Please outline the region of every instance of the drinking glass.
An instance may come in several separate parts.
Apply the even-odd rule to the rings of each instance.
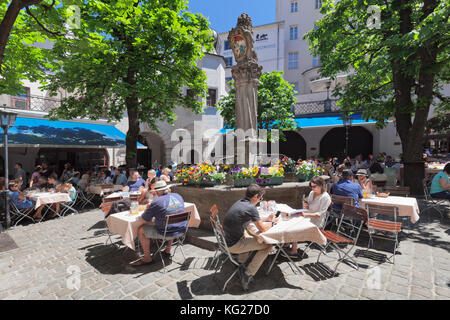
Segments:
[[[131,201],[130,211],[131,215],[137,215],[139,212],[139,205],[137,201],[133,201],[132,203]]]

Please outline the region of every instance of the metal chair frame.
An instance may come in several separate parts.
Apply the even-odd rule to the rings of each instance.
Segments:
[[[355,246],[358,240],[361,231],[368,218],[367,211],[364,209],[352,206],[348,204],[343,204],[342,213],[338,227],[337,232],[321,230],[327,238],[327,244],[325,247],[318,245],[323,249],[319,254],[317,261],[318,264],[321,254],[327,255],[326,248],[331,247],[337,251],[339,257],[337,263],[334,268],[332,276],[334,276],[340,263],[348,258],[349,260],[349,264],[354,268],[358,270],[359,266],[355,260],[349,255],[351,251]],[[346,250],[341,249],[338,245],[340,243],[351,244],[350,248]],[[331,236],[343,237],[345,241],[332,241]],[[350,228],[341,228],[344,226],[352,227]],[[356,236],[354,230],[357,229]]]
[[[424,196],[426,203],[427,206],[421,213],[433,208],[440,214],[441,218],[444,218],[444,214],[439,208],[439,206],[444,204],[448,201],[445,199],[433,198],[430,193],[431,179],[424,179],[423,182]]]
[[[236,266],[236,269],[226,281],[221,291],[224,292],[228,284],[235,275],[236,275],[240,268],[244,266],[249,259],[250,259],[251,255],[249,254],[247,258],[244,262],[240,262],[237,258],[238,255],[233,255],[229,250],[225,237],[223,228],[220,222],[217,207],[215,204],[210,208],[210,220],[217,242],[218,246],[215,252],[211,265],[212,265],[217,257],[217,261],[215,265],[215,269],[214,278],[220,268],[229,260],[232,264]],[[218,269],[217,267],[219,262],[220,254],[218,255],[219,251],[220,252],[228,257],[223,260]]]
[[[398,239],[398,235],[401,230],[402,222],[397,222],[398,216],[398,208],[394,206],[382,206],[370,204],[367,204],[368,217],[368,221],[367,226],[368,227],[369,239],[368,246],[366,251],[368,251],[372,242],[373,246],[373,238],[378,238],[388,240],[394,242],[394,248],[393,255],[386,260],[394,264],[395,262],[395,256],[399,244]],[[377,216],[379,214],[386,216],[393,217],[394,220],[392,221],[384,219],[378,219],[372,218],[373,215]],[[375,234],[376,231],[381,231],[391,233],[395,236],[393,239],[389,237]],[[371,223],[380,223],[380,225],[375,225]]]
[[[35,222],[35,220],[31,217],[28,215],[34,211],[34,207],[32,207],[24,209],[18,209],[10,197],[8,197],[8,201],[10,206],[10,213],[12,214],[11,219],[11,221],[15,221],[14,227],[15,226],[17,226],[19,222],[26,218],[32,220],[30,221]],[[17,221],[14,220],[18,219],[17,220]]]
[[[333,224],[333,221],[337,224],[342,215],[341,212],[338,212],[333,209],[333,205],[336,204],[343,206],[344,204],[348,204],[352,206],[354,205],[354,198],[350,197],[331,194],[331,200],[332,200],[331,204],[329,208],[329,212],[326,218],[325,223],[325,227],[329,225],[330,223]]]
[[[80,206],[80,210],[84,209],[85,206],[89,204],[91,204],[95,209],[95,204],[91,201],[95,195],[92,195],[92,197],[88,198],[85,193],[82,189],[77,189],[78,197],[78,201]]]
[[[185,240],[188,229],[188,224],[190,217],[190,211],[188,211],[178,214],[174,214],[165,216],[165,225],[164,234],[155,238],[154,240],[162,240],[160,245],[158,246],[157,250],[153,255],[159,253],[163,266],[164,273],[167,273],[166,268],[164,260],[162,254],[162,250],[165,246],[166,241],[173,240],[172,246],[176,246],[172,255],[174,255],[179,246],[185,261],[186,259],[182,246]],[[177,223],[183,222],[186,221],[186,226],[185,230],[181,233],[175,236],[168,236],[167,233],[168,226]]]
[[[75,208],[79,194],[77,190],[76,189],[75,199],[72,201],[68,202],[64,202],[60,203],[61,207],[62,207],[60,215],[63,216],[65,216],[68,212],[72,211],[72,214],[79,214],[79,213]]]

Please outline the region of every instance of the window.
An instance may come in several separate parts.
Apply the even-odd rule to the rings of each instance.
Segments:
[[[320,56],[313,56],[313,63],[312,61],[313,67],[319,67],[321,64],[320,60]]]
[[[322,7],[322,3],[321,0],[315,0],[315,9],[320,9]]]
[[[217,94],[217,90],[215,89],[208,89],[208,95],[206,103],[208,107],[214,107],[216,103]]]
[[[298,39],[298,26],[291,26],[290,29],[290,40],[294,40]]]
[[[231,47],[228,40],[225,40],[224,45],[224,50],[231,50]]]
[[[298,67],[298,52],[293,52],[295,53],[289,53],[288,58],[288,69],[297,69]]]
[[[227,67],[231,67],[233,62],[232,61],[232,57],[225,57],[226,68]]]
[[[291,13],[296,12],[298,12],[298,3],[296,0],[295,2],[291,2]]]
[[[23,87],[23,88],[22,92],[15,96],[10,96],[11,98],[11,107],[14,108],[25,110],[29,110],[30,108],[30,88],[28,87]]]

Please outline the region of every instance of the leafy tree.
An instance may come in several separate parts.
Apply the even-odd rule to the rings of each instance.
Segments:
[[[279,71],[264,72],[259,79],[258,94],[258,109],[257,120],[259,129],[280,129],[279,136],[281,140],[286,140],[281,130],[294,130],[298,129],[291,109],[295,102],[293,86],[283,78],[283,72]],[[217,107],[226,122],[226,128],[234,128],[236,119],[235,104],[235,97],[236,91],[234,85],[234,81],[230,81],[231,88],[227,96],[222,97],[217,103]],[[268,134],[270,138],[270,132]]]
[[[59,61],[59,65],[46,88],[55,93],[61,87],[69,92],[69,97],[64,99],[60,108],[51,110],[50,118],[66,118],[87,117],[94,120],[103,117],[111,121],[119,121],[127,111],[129,127],[126,138],[126,161],[128,166],[137,166],[137,144],[140,122],[146,122],[152,130],[157,131],[157,123],[163,119],[172,124],[176,118],[174,111],[176,106],[187,107],[198,113],[202,110],[201,102],[190,96],[183,94],[182,87],[187,86],[201,96],[206,96],[206,76],[196,63],[203,56],[204,51],[212,48],[212,38],[207,19],[198,14],[188,12],[187,2],[182,0],[107,0],[86,2],[81,5],[81,28],[73,30],[73,36],[58,41],[54,46],[55,60]]]
[[[9,1],[3,1],[0,5],[0,85],[0,93],[17,94],[22,92],[22,80],[27,79],[31,81],[45,81],[45,70],[51,68],[53,63],[49,58],[48,53],[49,49],[42,48],[42,44],[48,41],[64,36],[67,32],[67,25],[64,23],[71,19],[74,11],[68,10],[68,6],[62,6],[62,0],[13,0]],[[75,4],[81,0],[75,0],[71,2]],[[36,43],[41,43],[41,46],[37,46]]]
[[[449,59],[450,55],[450,35],[449,24],[450,2],[433,0],[364,0],[347,0],[335,1],[325,0],[321,12],[325,16],[316,23],[317,28],[310,31],[304,37],[310,41],[310,48],[315,55],[320,55],[322,63],[321,75],[332,78],[340,72],[349,72],[348,83],[344,86],[337,87],[333,94],[341,97],[340,105],[346,114],[363,108],[363,117],[377,120],[378,127],[383,127],[385,119],[395,118],[397,131],[402,141],[405,183],[417,194],[422,193],[422,180],[424,175],[422,155],[422,140],[430,108],[434,103],[440,111],[449,109],[449,98],[441,94],[443,84],[450,79]],[[376,18],[378,8],[380,13],[380,19]]]

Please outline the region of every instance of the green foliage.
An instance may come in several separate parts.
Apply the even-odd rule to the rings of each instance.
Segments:
[[[272,72],[264,72],[259,79],[258,96],[258,111],[257,120],[259,129],[280,129],[280,139],[284,140],[285,138],[281,130],[298,130],[297,125],[294,120],[294,116],[290,108],[295,104],[295,100],[293,86],[283,79],[283,72],[277,71]],[[236,91],[234,85],[234,81],[230,81],[231,88],[227,96],[221,98],[217,104],[218,109],[225,120],[227,128],[234,128],[236,119],[235,106],[235,97]]]
[[[43,0],[38,3],[28,7],[28,13],[25,8],[20,11],[12,26],[10,34],[4,50],[4,56],[1,67],[0,88],[0,93],[13,95],[23,93],[23,80],[29,80],[33,82],[39,81],[45,83],[46,70],[54,68],[54,62],[51,58],[49,52],[50,50],[49,41],[54,41],[59,37],[63,37],[67,32],[63,22],[70,18],[70,14],[62,4],[63,0]],[[11,5],[12,1],[3,1],[0,5],[0,15],[1,21],[4,21],[8,7]],[[73,0],[73,5],[82,2],[79,0]],[[3,28],[1,32],[7,32]]]
[[[46,88],[55,93],[61,88],[69,91],[69,97],[63,100],[62,107],[51,111],[50,118],[66,118],[87,117],[94,120],[103,117],[113,121],[121,120],[125,111],[148,124],[151,129],[157,131],[157,123],[162,120],[173,123],[175,119],[174,107],[178,106],[187,107],[198,113],[202,110],[201,102],[182,93],[183,86],[190,87],[202,96],[206,96],[206,77],[203,71],[198,68],[196,62],[202,58],[204,49],[210,49],[212,41],[207,19],[201,15],[188,12],[186,1],[178,0],[115,0],[107,1],[85,1],[81,6],[81,29],[72,30],[74,36],[57,41],[54,47],[54,59],[59,62]]]
[[[385,126],[384,120],[393,117],[396,113],[413,115],[419,110],[429,107],[430,103],[435,103],[441,111],[450,109],[448,97],[442,97],[439,93],[444,83],[450,80],[449,60],[450,56],[450,31],[449,24],[450,4],[448,0],[428,2],[426,7],[424,1],[415,0],[405,1],[396,0],[392,1],[376,0],[361,1],[357,0],[345,0],[337,1],[325,0],[321,12],[325,17],[316,23],[317,28],[310,31],[304,37],[310,41],[310,48],[315,55],[319,55],[323,64],[321,71],[321,76],[334,78],[339,72],[349,72],[348,84],[336,88],[333,94],[342,98],[339,103],[345,111],[350,112],[363,108],[363,117],[377,120],[379,127]],[[380,28],[372,28],[367,24],[372,12],[367,9],[372,5],[378,6],[381,11]],[[410,86],[410,92],[403,92],[411,97],[411,101],[406,102],[399,98],[401,93],[399,87],[403,80],[398,77],[403,77]],[[427,85],[431,85],[433,93],[430,97],[420,91]],[[434,63],[431,54],[435,49],[437,53]],[[427,79],[426,75],[434,75],[434,80]]]

